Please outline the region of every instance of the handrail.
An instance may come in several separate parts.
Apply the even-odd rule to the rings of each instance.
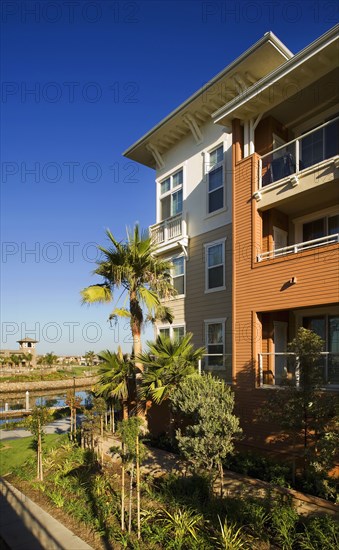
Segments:
[[[282,256],[287,255],[291,253],[298,253],[301,251],[309,250],[317,247],[322,245],[339,243],[339,233],[334,233],[336,234],[328,235],[315,239],[276,249],[261,253],[257,255],[257,261],[260,262],[263,260]]]
[[[178,214],[177,214],[159,222],[149,226],[149,228],[152,232],[153,229],[157,229],[159,227],[167,225],[168,223],[172,223],[177,217],[177,219],[182,218],[182,213]]]
[[[270,387],[273,386],[280,386],[280,384],[274,381],[273,384],[264,384],[264,372],[268,373],[272,371],[265,369],[264,371],[263,361],[263,357],[278,356],[278,357],[285,356],[295,356],[295,371],[294,376],[296,387],[299,387],[300,381],[300,362],[299,358],[297,354],[293,352],[261,352],[258,354],[259,374],[259,383],[260,387],[266,386]],[[324,365],[324,382],[331,384],[331,380],[329,379],[328,366],[328,360],[333,356],[339,356],[339,352],[334,352],[324,351],[320,352],[320,356],[324,357],[326,361]],[[333,386],[338,386],[334,382]],[[276,375],[272,373],[273,377]],[[293,373],[291,373],[293,377]]]
[[[322,159],[313,160],[304,166],[304,161],[301,157],[301,144],[304,139],[313,134],[339,121],[339,116],[328,121],[284,144],[259,157],[258,184],[258,189],[261,190],[272,184],[274,184],[288,177],[296,176],[321,162],[326,161],[338,155],[338,150],[334,155],[328,156],[324,149]],[[278,174],[274,175],[272,168],[277,163]],[[268,182],[263,180],[263,167],[268,169],[264,176],[266,181],[269,174]],[[291,184],[298,185],[298,179]],[[324,140],[324,134],[322,139]]]
[[[309,131],[304,133],[296,138],[290,141],[263,155],[261,155],[261,159],[268,157],[270,155],[272,155],[278,151],[288,147],[289,146],[298,141],[327,126],[339,120],[339,116],[335,118],[330,120],[315,128]]]

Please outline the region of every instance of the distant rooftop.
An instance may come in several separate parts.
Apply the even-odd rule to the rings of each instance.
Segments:
[[[37,343],[39,342],[35,340],[28,337],[24,337],[26,338],[16,341],[19,343]]]

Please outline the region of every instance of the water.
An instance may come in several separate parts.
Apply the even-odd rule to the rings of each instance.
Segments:
[[[56,408],[66,407],[66,392],[60,391],[57,393],[45,393],[41,395],[37,395],[36,392],[31,392],[29,398],[30,407],[36,405],[45,406],[49,408],[58,407]],[[0,407],[0,411],[5,411],[5,403],[8,403],[8,411],[15,410],[25,409],[26,403],[26,398],[25,394],[13,397],[9,395],[1,396]],[[91,402],[91,395],[90,391],[80,390],[75,392],[75,395],[81,399],[81,406]],[[16,417],[18,418],[4,419],[0,419],[0,425],[6,422],[17,422],[23,420],[23,417]]]

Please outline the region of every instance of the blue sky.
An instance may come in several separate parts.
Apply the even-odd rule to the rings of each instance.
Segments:
[[[297,52],[334,25],[339,17],[337,1],[308,0],[172,1],[66,1],[62,0],[2,1],[1,8],[1,241],[1,346],[15,348],[17,339],[28,335],[39,340],[38,353],[79,354],[89,350],[115,349],[119,342],[126,350],[130,349],[130,334],[125,322],[118,327],[110,327],[107,318],[113,306],[81,306],[79,290],[97,280],[91,274],[96,256],[95,243],[105,244],[104,230],[108,227],[119,240],[125,236],[125,226],[132,226],[137,220],[144,229],[155,221],[154,172],[122,158],[122,152],[149,129],[270,29],[293,51]],[[151,327],[146,330],[145,338],[153,337]]]

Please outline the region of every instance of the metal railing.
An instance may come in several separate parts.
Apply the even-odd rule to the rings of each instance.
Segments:
[[[158,245],[165,243],[181,236],[184,234],[184,222],[182,214],[179,214],[163,221],[157,224],[150,226],[150,231],[151,237],[154,243]]]
[[[198,367],[199,373],[205,372],[209,372],[228,383],[232,383],[232,354],[204,354],[202,359],[199,360]]]
[[[295,384],[298,388],[300,384],[300,363],[299,358],[295,353],[281,352],[274,353],[259,353],[259,383],[260,387],[269,386],[283,386],[289,384]],[[325,387],[339,387],[339,353],[327,352],[321,352],[321,358],[317,366]]]
[[[265,260],[297,253],[308,250],[331,244],[339,243],[339,233],[331,235],[327,235],[323,237],[316,239],[299,243],[281,248],[276,249],[258,254],[257,259],[258,262]]]
[[[337,156],[339,152],[337,132],[339,128],[339,117],[336,118],[323,124],[312,130],[285,144],[262,156],[259,161],[259,189],[293,175],[297,176],[300,172],[331,158]]]

